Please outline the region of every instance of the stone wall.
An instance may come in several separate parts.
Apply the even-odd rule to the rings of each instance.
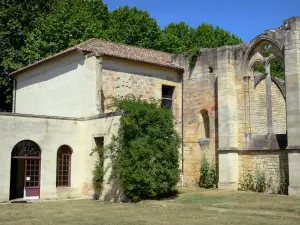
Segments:
[[[288,154],[286,151],[270,150],[260,150],[254,151],[256,150],[248,151],[244,150],[238,152],[239,158],[239,180],[240,185],[244,177],[248,174],[250,174],[255,177],[256,170],[259,170],[265,172],[266,178],[267,188],[267,192],[278,193],[279,189],[280,179],[280,172],[283,170],[288,179]]]
[[[252,125],[252,132],[256,134],[262,135],[266,135],[268,133],[267,110],[266,86],[266,80],[264,79],[258,83],[254,90],[253,96],[253,100],[251,104],[252,112],[252,117],[251,121]],[[286,134],[286,118],[285,99],[283,95],[277,85],[273,81],[271,86],[272,98],[272,122],[273,130],[274,134]]]
[[[264,135],[268,133],[267,109],[266,86],[266,81],[262,80],[256,87],[253,94],[254,96],[252,106],[253,113],[252,114],[252,120],[253,128],[252,132],[257,134]]]
[[[215,53],[208,51],[199,57],[193,69],[189,67],[187,58],[181,55],[179,60],[181,65],[185,67],[183,91],[184,106],[183,104],[184,124],[183,138],[184,144],[184,162],[183,166],[184,170],[183,172],[184,176],[184,185],[197,185],[199,178],[200,163],[202,154],[205,153],[210,162],[216,162],[215,158],[216,154],[215,148],[216,126],[216,112],[217,108],[216,89],[217,82],[216,77],[217,76],[216,69],[216,51]]]
[[[277,85],[273,82],[271,87],[272,89],[272,115],[273,119],[272,123],[273,127],[273,132],[276,134],[286,134],[286,106],[285,99],[283,95]]]
[[[5,201],[9,200],[10,185],[11,157],[12,150],[17,143],[24,140],[30,140],[39,145],[41,152],[40,198],[44,199],[61,198],[90,198],[94,192],[92,185],[92,172],[94,168],[95,156],[90,156],[91,151],[95,146],[95,142],[94,137],[104,137],[105,144],[109,143],[112,135],[116,133],[119,121],[119,116],[108,115],[96,118],[83,119],[56,117],[40,116],[6,113],[0,113],[0,138],[1,142],[0,159],[0,178],[1,182],[0,189],[0,201]],[[71,186],[62,188],[56,186],[56,174],[57,150],[62,145],[69,145],[73,150],[71,158]],[[108,199],[117,197],[112,191],[111,184],[105,181],[102,197]]]
[[[140,96],[145,99],[154,98],[161,101],[162,93],[162,85],[167,85],[175,87],[173,98],[173,105],[172,109],[174,117],[175,117],[178,131],[181,133],[181,127],[182,85],[181,86],[182,77],[181,73],[178,71],[134,62],[111,58],[105,57],[104,56],[102,66],[102,85],[103,93],[102,93],[104,112],[108,112],[111,110],[106,107],[109,105],[109,97],[119,97],[131,94],[136,96]]]

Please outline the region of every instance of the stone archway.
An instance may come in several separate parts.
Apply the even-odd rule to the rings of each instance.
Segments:
[[[28,199],[40,199],[40,179],[41,157],[41,151],[39,146],[35,142],[28,140],[23,140],[15,145],[12,151],[11,158],[11,166],[10,189],[10,200],[21,198]]]

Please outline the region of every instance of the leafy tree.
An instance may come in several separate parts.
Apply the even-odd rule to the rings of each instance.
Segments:
[[[242,40],[235,35],[231,34],[217,26],[216,28],[209,24],[200,24],[197,28],[193,28],[183,22],[177,24],[171,23],[166,27],[164,28],[161,40],[160,41],[160,46],[162,50],[174,53],[180,53],[193,51],[193,49],[208,48],[213,48],[222,46],[227,45],[233,45],[237,44],[242,43]]]
[[[65,0],[63,1],[59,1],[54,4],[54,10],[48,14],[41,17],[37,20],[38,25],[28,37],[26,40],[25,45],[22,49],[24,59],[31,62],[52,54],[56,53],[90,38],[105,38],[104,27],[107,26],[106,21],[108,17],[108,10],[106,5],[100,0]]]
[[[27,35],[36,25],[36,18],[40,17],[44,13],[48,12],[53,1],[54,0],[16,0],[12,1],[5,1],[1,4],[0,11],[0,111],[11,111],[12,89],[12,80],[7,76],[9,72],[11,72],[23,66],[26,62],[21,55],[21,49],[27,37]]]
[[[157,43],[158,39],[161,34],[161,31],[155,19],[151,18],[148,12],[146,11],[139,10],[135,7],[131,8],[127,6],[123,7],[120,7],[110,13],[107,33],[109,40],[126,44],[131,45],[139,46],[140,47],[158,49]]]
[[[160,38],[159,42],[160,50],[173,53],[181,53],[186,52],[190,49],[194,47],[195,31],[192,27],[183,22],[176,24],[175,23],[171,23],[163,29],[161,38]]]
[[[281,79],[285,80],[285,73],[284,75],[285,70],[284,67],[280,61],[276,61],[272,62],[270,67],[271,73],[272,75]]]
[[[174,191],[175,187],[179,180],[179,150],[181,139],[175,129],[172,114],[170,110],[166,108],[161,108],[160,103],[151,99],[150,102],[130,96],[120,99],[115,99],[112,105],[119,110],[125,111],[125,114],[121,117],[118,135],[113,138],[112,142],[108,148],[110,150],[113,161],[112,165],[114,178],[118,178],[125,192],[135,201],[147,198],[159,197]]]

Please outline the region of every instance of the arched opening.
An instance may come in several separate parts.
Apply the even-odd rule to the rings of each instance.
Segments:
[[[284,82],[285,80],[285,69],[283,63],[279,60],[275,60],[271,62],[270,67],[270,71],[272,76],[275,77],[279,78],[280,79]]]
[[[15,199],[21,198],[28,199],[39,199],[40,195],[40,173],[41,155],[41,151],[39,147],[35,142],[29,140],[25,140],[20,142],[15,145],[12,151],[11,158],[11,168],[10,191],[10,200]]]
[[[210,137],[210,128],[209,115],[207,110],[205,109],[204,109],[200,111],[199,120],[199,124],[200,138],[204,138],[209,139]]]
[[[245,61],[246,67],[244,88],[245,92],[244,96],[245,108],[245,134],[252,133],[247,140],[250,146],[280,148],[284,148],[286,140],[286,121],[285,90],[285,86],[284,82],[285,78],[284,58],[283,45],[270,37],[263,36],[255,39],[246,54]],[[257,140],[261,140],[267,135],[271,141],[255,141]],[[253,78],[254,84],[254,90],[253,86],[249,85]]]
[[[72,151],[70,147],[66,145],[61,145],[63,146],[60,146],[57,152],[57,163],[56,182],[56,186],[59,187],[70,187],[71,185],[71,161]]]

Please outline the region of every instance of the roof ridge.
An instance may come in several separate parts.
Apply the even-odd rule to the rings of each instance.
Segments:
[[[153,49],[149,48],[142,47],[133,45],[126,44],[119,42],[105,40],[101,38],[92,38],[83,43],[81,44],[87,44],[89,40],[90,41],[95,40],[104,42],[109,43],[113,43],[119,45],[126,46],[130,48],[143,49],[144,49],[157,52],[163,53],[171,55],[175,55],[172,53],[171,53],[163,51]]]

